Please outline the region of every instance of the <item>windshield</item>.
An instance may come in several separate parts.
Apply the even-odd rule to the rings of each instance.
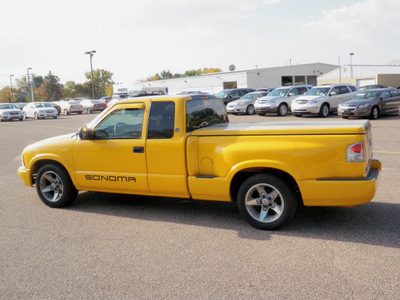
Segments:
[[[382,92],[380,91],[370,92],[366,91],[366,92],[356,94],[353,98],[353,100],[360,100],[365,101],[378,99],[381,96]]]
[[[35,107],[37,108],[52,107],[49,103],[35,103]]]
[[[261,94],[259,93],[249,93],[240,98],[242,100],[253,100],[258,98]]]
[[[321,96],[323,96],[327,95],[330,89],[330,87],[325,87],[323,88],[312,88],[307,92],[303,95]]]
[[[220,98],[226,98],[228,95],[228,93],[226,92],[221,91],[223,92],[219,92],[216,96]]]
[[[186,131],[189,132],[202,127],[210,126],[214,124],[224,123],[228,123],[228,118],[225,106],[220,99],[200,99],[190,100],[186,102]]]
[[[0,109],[16,109],[16,107],[14,105],[10,104],[0,104]]]
[[[276,89],[268,94],[268,96],[277,96],[282,97],[287,95],[290,90],[289,88],[283,88],[281,89]]]

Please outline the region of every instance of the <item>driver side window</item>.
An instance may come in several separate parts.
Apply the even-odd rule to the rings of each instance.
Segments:
[[[142,136],[142,129],[143,121],[144,109],[130,108],[125,108],[121,109],[117,109],[107,116],[102,122],[98,124],[94,130],[93,135],[94,139],[140,139]]]

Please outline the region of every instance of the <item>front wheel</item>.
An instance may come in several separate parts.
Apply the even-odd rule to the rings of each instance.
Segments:
[[[67,116],[69,114],[67,109],[64,109],[64,115]]]
[[[281,116],[286,116],[288,112],[288,107],[286,103],[283,103],[279,105],[278,110],[278,115]]]
[[[297,207],[297,200],[294,191],[280,179],[274,176],[267,174],[256,174],[244,181],[239,190],[237,201],[239,211],[246,221],[255,228],[266,230],[276,230],[289,223],[296,213]]]
[[[89,106],[87,109],[87,114],[91,114],[91,108]]]
[[[246,114],[249,115],[253,115],[255,113],[255,109],[254,109],[253,105],[249,105],[246,110]]]
[[[324,118],[329,116],[330,110],[329,105],[327,103],[323,103],[321,107],[319,112],[319,116]]]
[[[72,182],[67,172],[59,166],[52,164],[46,164],[40,168],[37,174],[36,181],[36,189],[39,196],[43,203],[50,207],[57,208],[63,207],[68,205],[72,203],[76,199],[78,192]]]
[[[374,120],[378,118],[379,116],[379,110],[377,106],[374,106],[371,110],[370,116],[371,117],[369,118]]]

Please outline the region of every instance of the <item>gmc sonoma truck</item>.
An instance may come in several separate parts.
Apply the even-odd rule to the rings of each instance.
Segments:
[[[130,194],[236,202],[240,213],[249,224],[260,229],[275,230],[288,223],[293,217],[299,204],[307,206],[337,206],[350,207],[371,201],[376,191],[382,163],[372,159],[372,139],[370,121],[327,121],[259,123],[229,123],[225,107],[221,99],[208,95],[187,96],[159,96],[120,101],[101,113],[87,125],[80,128],[78,133],[46,139],[26,147],[22,154],[23,165],[17,170],[22,182],[29,187],[35,186],[40,199],[50,207],[62,207],[72,203],[80,191]]]

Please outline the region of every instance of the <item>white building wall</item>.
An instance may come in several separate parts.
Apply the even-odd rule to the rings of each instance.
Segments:
[[[282,76],[287,76],[292,77],[294,82],[295,76],[304,76],[307,84],[316,84],[316,78],[322,74],[326,73],[336,68],[337,66],[328,64],[318,63],[308,64],[256,69],[239,71],[214,73],[181,78],[160,80],[156,81],[138,82],[134,83],[132,87],[128,87],[129,90],[140,90],[144,87],[168,87],[169,94],[175,94],[187,91],[198,91],[207,92],[211,94],[215,94],[224,89],[224,82],[235,82],[238,88],[246,88],[277,87],[282,86]]]

